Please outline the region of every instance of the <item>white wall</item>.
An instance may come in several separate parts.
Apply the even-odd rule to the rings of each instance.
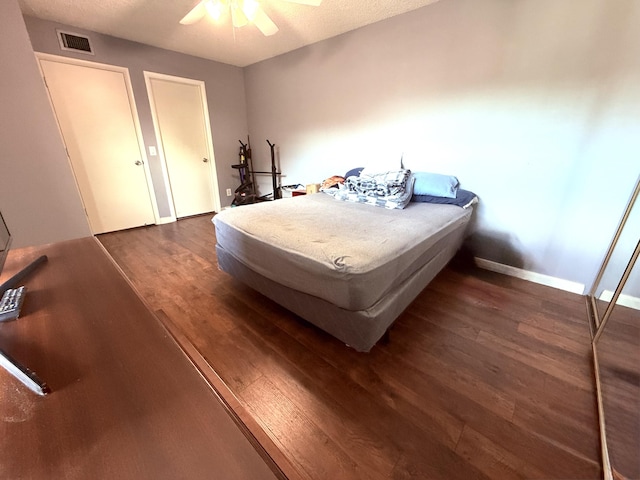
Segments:
[[[220,196],[221,206],[229,205],[233,199],[224,193],[227,188],[234,190],[240,183],[237,172],[230,167],[238,162],[239,140],[245,141],[248,133],[243,72],[241,68],[162,49],[32,17],[24,17],[34,51],[124,67],[128,68],[143,136],[146,148],[159,145],[155,135],[143,72],[148,71],[205,81]],[[89,55],[61,50],[56,33],[57,28],[89,36],[95,55]],[[148,157],[160,215],[165,218],[170,212],[159,157]]]
[[[0,76],[0,208],[14,238],[14,247],[46,244],[90,235],[89,227],[43,83],[41,79],[17,0],[2,0],[0,4],[0,62],[2,69]]]
[[[279,146],[279,160],[285,184],[319,182],[331,175],[345,173],[349,168],[387,161],[396,163],[404,151],[407,168],[458,175],[463,188],[474,191],[481,199],[470,245],[479,257],[590,286],[640,170],[640,2],[635,0],[442,0],[435,4],[245,68],[249,126],[253,140],[268,138]],[[268,148],[253,146],[258,167],[267,168]]]

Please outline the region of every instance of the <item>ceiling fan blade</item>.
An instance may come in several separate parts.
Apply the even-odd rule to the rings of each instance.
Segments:
[[[279,30],[277,26],[265,12],[260,8],[256,12],[254,17],[253,22],[260,31],[266,36],[270,36],[278,32]]]
[[[185,25],[189,25],[194,23],[202,19],[206,13],[206,9],[205,4],[207,0],[202,0],[191,10],[181,19],[179,23]]]
[[[290,3],[294,3],[313,6],[318,6],[321,4],[322,0],[282,0]]]
[[[234,2],[231,7],[231,11],[232,23],[235,28],[239,28],[243,26],[247,25],[248,21],[247,17],[243,12],[241,8]]]

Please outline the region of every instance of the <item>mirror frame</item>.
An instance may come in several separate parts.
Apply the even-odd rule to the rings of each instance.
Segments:
[[[586,296],[587,307],[591,336],[595,378],[601,447],[603,474],[604,480],[614,480],[613,471],[608,451],[602,389],[597,348],[598,341],[605,329],[613,309],[640,254],[640,238],[633,252],[604,313],[600,316],[596,303],[596,290],[600,283],[633,208],[640,193],[640,176],[639,176],[618,227],[597,275],[589,292]]]

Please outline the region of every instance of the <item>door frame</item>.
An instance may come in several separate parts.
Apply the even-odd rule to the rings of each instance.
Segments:
[[[85,213],[88,219],[87,213],[77,180],[74,168],[68,153],[66,143],[46,81],[41,64],[42,60],[74,65],[119,73],[123,75],[128,99],[131,110],[140,157],[143,163],[143,168],[145,176],[148,197],[151,204],[155,222],[157,224],[163,223],[160,216],[147,155],[146,151],[131,81],[128,68],[73,58],[38,52],[34,52],[36,57],[39,71],[47,92],[47,96],[62,140],[65,146],[67,161],[72,171],[77,190],[82,202]]]
[[[167,195],[169,199],[170,212],[172,220],[177,220],[175,207],[164,149],[155,106],[155,100],[151,83],[151,80],[155,79],[169,81],[198,87],[202,102],[206,136],[210,183],[212,187],[212,199],[215,212],[221,212],[220,194],[217,175],[217,169],[212,139],[210,118],[205,85],[204,81],[158,73],[149,71],[143,71],[156,139],[157,145],[157,152],[159,156]]]

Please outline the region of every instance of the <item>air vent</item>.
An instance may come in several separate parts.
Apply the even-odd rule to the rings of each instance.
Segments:
[[[60,44],[62,50],[71,51],[93,55],[94,54],[88,37],[69,32],[58,30],[58,36]]]

